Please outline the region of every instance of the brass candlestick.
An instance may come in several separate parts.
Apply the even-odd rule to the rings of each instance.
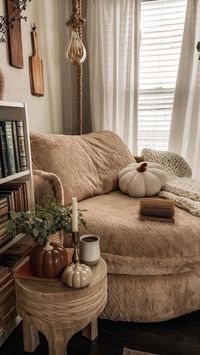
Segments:
[[[78,231],[76,232],[72,232],[72,240],[74,248],[74,252],[72,258],[72,262],[74,263],[78,263],[79,261],[79,253],[78,249],[79,241],[79,233]]]

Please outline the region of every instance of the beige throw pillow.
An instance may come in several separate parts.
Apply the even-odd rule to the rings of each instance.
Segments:
[[[64,191],[64,199],[66,204],[70,204],[72,196],[76,196],[78,200],[81,200],[93,196],[109,192],[118,188],[118,181],[117,176],[120,170],[127,166],[130,163],[135,161],[134,157],[119,136],[110,131],[85,134],[80,136],[60,135],[53,134],[31,133],[31,143],[32,159],[34,168],[58,175],[62,183]]]

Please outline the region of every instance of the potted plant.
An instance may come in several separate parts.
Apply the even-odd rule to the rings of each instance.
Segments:
[[[10,211],[10,219],[7,225],[7,233],[14,236],[17,233],[23,233],[32,237],[38,245],[30,254],[30,265],[34,275],[39,277],[52,278],[56,277],[67,264],[67,260],[66,251],[64,247],[53,242],[52,240],[57,232],[63,231],[66,235],[72,232],[72,208],[62,205],[53,201],[47,209],[36,204],[33,211],[20,212]],[[78,209],[78,218],[79,224],[86,225],[85,219],[84,219],[82,214],[83,210]]]

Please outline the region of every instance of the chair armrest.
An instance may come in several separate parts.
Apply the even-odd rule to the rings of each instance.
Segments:
[[[63,187],[61,181],[57,175],[53,173],[45,172],[41,170],[33,170],[33,179],[35,196],[35,200],[36,204],[46,207],[53,201],[57,200],[56,201],[63,204],[64,202],[64,196]]]

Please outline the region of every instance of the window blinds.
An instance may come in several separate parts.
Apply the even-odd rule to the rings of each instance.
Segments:
[[[141,40],[140,53],[139,76],[139,107],[138,130],[139,141],[138,145],[139,153],[145,147],[160,150],[167,150],[173,101],[177,75],[182,39],[185,18],[186,6],[186,0],[143,0],[141,3]]]

